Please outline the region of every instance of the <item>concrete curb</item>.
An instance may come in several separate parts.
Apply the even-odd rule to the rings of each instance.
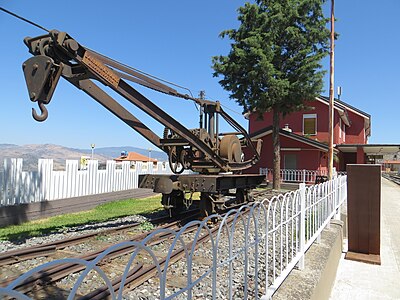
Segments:
[[[329,299],[330,295],[335,279],[338,266],[342,252],[343,230],[344,222],[332,219],[330,225],[322,231],[320,243],[314,243],[305,254],[305,270],[300,270],[294,269],[289,275],[274,295],[272,299]]]

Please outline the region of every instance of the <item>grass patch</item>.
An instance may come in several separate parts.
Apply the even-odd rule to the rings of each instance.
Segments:
[[[18,225],[13,225],[2,228],[0,228],[0,240],[22,240],[29,237],[38,236],[54,232],[59,232],[67,228],[80,225],[107,221],[117,218],[137,214],[145,214],[157,211],[163,208],[161,204],[160,205],[161,196],[154,196],[154,197],[135,199],[129,199],[111,202],[100,205],[88,211],[66,214],[28,222]]]

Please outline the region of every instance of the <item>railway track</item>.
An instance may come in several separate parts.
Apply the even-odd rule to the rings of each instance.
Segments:
[[[185,233],[185,245],[175,249],[169,257],[164,250],[169,248],[171,242],[182,225],[195,217],[191,215],[183,219],[168,223],[158,227],[151,231],[133,235],[130,239],[124,240],[125,246],[121,246],[110,252],[99,263],[104,269],[117,274],[112,279],[112,286],[115,294],[120,291],[122,279],[125,277],[123,287],[124,292],[134,289],[150,279],[155,277],[158,271],[155,265],[165,266],[167,256],[171,265],[178,262],[193,246],[193,233],[198,229],[197,224],[187,227]],[[112,245],[108,244],[86,254],[77,256],[65,250],[72,246],[90,242],[99,237],[111,234],[132,235],[132,231],[141,224],[135,223],[104,231],[100,233],[92,233],[73,238],[24,249],[8,252],[0,255],[0,266],[8,266],[21,261],[45,256],[49,256],[58,259],[64,257],[75,257],[89,262],[94,260]],[[63,279],[81,273],[87,266],[71,263],[58,264],[42,270],[18,285],[14,288],[34,298],[44,290],[48,290],[49,286],[55,285],[59,288],[67,290],[71,288],[63,285]],[[156,263],[145,255],[125,274],[125,267],[130,256],[136,249],[134,244],[143,240],[157,230],[162,228],[168,231],[152,237],[145,245],[154,249],[159,248]],[[78,294],[84,299],[104,299],[110,295],[109,287],[100,284],[95,288],[85,288]],[[196,249],[207,243],[210,237],[208,233],[200,236],[193,249]],[[255,191],[254,196],[255,201],[264,197],[271,197],[271,193],[265,194],[261,191]],[[0,283],[1,286],[6,286],[17,279],[13,277]],[[165,217],[155,221],[159,223],[165,222]],[[219,226],[211,227],[212,235]]]
[[[4,253],[0,254],[0,266],[8,265],[26,260],[44,256],[48,256],[53,254],[58,250],[62,250],[70,246],[76,245],[97,237],[100,237],[116,233],[123,235],[135,229],[139,230],[142,223],[134,222],[129,224],[114,228],[104,229],[99,232],[93,232],[73,237],[55,241],[44,244],[16,250],[8,251]],[[170,223],[172,219],[168,216],[165,216],[149,220],[148,222],[155,226],[165,223]],[[198,214],[198,210],[189,210],[180,215],[183,220],[173,222],[176,223],[181,222]]]
[[[387,173],[383,173],[382,176],[383,177],[399,185],[400,185],[400,175],[393,174]]]
[[[162,217],[150,220],[149,223],[157,227],[151,230],[141,228],[143,223],[136,222],[115,228],[104,229],[99,232],[93,232],[85,234],[30,247],[5,252],[0,255],[0,273],[4,276],[4,267],[13,268],[14,264],[23,262],[28,260],[32,260],[40,258],[48,257],[48,261],[55,259],[60,259],[71,256],[89,260],[95,257],[100,253],[110,247],[107,237],[112,236],[114,241],[127,241],[126,237],[133,236],[129,241],[138,241],[144,238],[152,232],[162,228],[167,228],[174,227],[178,228],[180,223],[187,222],[198,216],[198,209],[182,213],[179,220],[173,219],[172,222],[169,216]],[[97,249],[89,254],[78,256],[79,251],[75,254],[69,248],[74,247],[79,249],[82,244],[90,245]],[[1,280],[0,286],[5,286],[17,277],[13,277],[6,280]]]
[[[16,287],[18,291],[29,292],[33,289],[39,290],[38,289],[45,284],[49,284],[66,277],[71,274],[82,271],[86,267],[83,265],[77,265],[72,263],[70,264],[66,263],[66,264],[59,265],[45,269]],[[118,249],[109,253],[106,258],[106,263],[110,264],[110,260],[132,253],[134,247],[129,245]],[[108,245],[93,252],[75,257],[76,258],[88,261],[92,261],[110,247]],[[157,228],[158,231],[161,228],[174,230],[178,230],[179,226],[176,224],[180,221],[176,221]],[[127,242],[135,242],[140,241],[150,234],[146,232],[135,236],[131,239],[124,241]],[[156,241],[153,242],[153,245],[157,244],[169,237],[165,236],[158,236]],[[7,285],[16,278],[13,278],[3,283]]]

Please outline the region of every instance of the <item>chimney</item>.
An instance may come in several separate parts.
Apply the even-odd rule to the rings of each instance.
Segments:
[[[285,124],[284,128],[282,129],[289,132],[292,132],[292,129],[289,128],[289,124]]]

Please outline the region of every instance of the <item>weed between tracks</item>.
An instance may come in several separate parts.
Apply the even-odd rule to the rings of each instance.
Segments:
[[[160,203],[161,196],[138,199],[131,199],[109,202],[98,206],[91,210],[77,213],[66,214],[24,223],[20,225],[14,225],[0,228],[0,240],[8,240],[13,241],[22,240],[28,237],[39,236],[50,233],[61,232],[70,227],[93,223],[108,221],[116,218],[139,214],[149,214],[163,209]]]

